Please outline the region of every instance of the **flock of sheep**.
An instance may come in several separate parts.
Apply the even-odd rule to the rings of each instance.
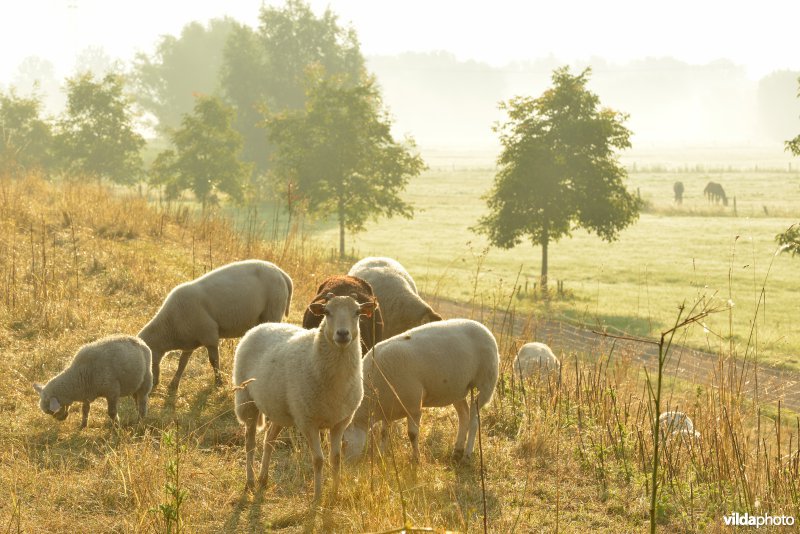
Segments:
[[[83,346],[66,369],[44,385],[34,384],[42,411],[64,421],[73,402],[82,402],[82,429],[87,423],[91,401],[104,396],[112,423],[118,423],[117,408],[119,397],[134,396],[140,419],[146,417],[149,393],[159,383],[161,359],[168,351],[181,350],[178,368],[168,388],[176,390],[191,353],[200,346],[206,347],[217,385],[221,385],[218,344],[221,338],[242,338],[234,352],[233,375],[236,418],[245,425],[246,476],[249,489],[257,487],[253,464],[256,432],[270,422],[265,435],[258,484],[267,485],[269,461],[282,428],[293,425],[305,437],[311,450],[314,475],[314,500],[321,498],[323,459],[320,432],[330,429],[330,455],[334,494],[338,486],[341,458],[355,459],[363,452],[370,429],[379,422],[383,444],[391,421],[405,418],[415,461],[419,459],[418,437],[422,408],[454,405],[459,419],[453,455],[456,460],[470,461],[478,428],[478,411],[490,401],[500,373],[497,340],[483,324],[467,319],[443,319],[419,295],[413,279],[401,264],[389,258],[366,258],[356,263],[346,275],[331,276],[323,282],[305,312],[302,327],[280,321],[289,314],[293,286],[290,276],[269,261],[249,260],[228,264],[172,289],[158,311],[136,336],[111,336]],[[520,349],[513,367],[523,377],[560,369],[560,362],[547,345],[530,342]],[[673,417],[669,431],[685,431],[686,421]]]

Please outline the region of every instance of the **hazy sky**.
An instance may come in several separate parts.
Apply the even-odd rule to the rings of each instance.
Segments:
[[[699,65],[723,57],[746,67],[749,77],[756,79],[776,69],[800,70],[800,55],[797,42],[800,0],[768,0],[744,2],[697,0],[672,0],[664,3],[641,0],[480,1],[424,0],[314,0],[309,3],[318,14],[327,6],[358,31],[364,55],[391,54],[407,51],[448,50],[461,59],[476,59],[498,66],[516,60],[532,59],[552,55],[566,62],[600,56],[619,63],[634,59],[665,55]],[[0,7],[0,82],[8,83],[22,59],[35,54],[55,63],[58,78],[72,74],[77,53],[89,46],[102,46],[111,57],[129,60],[137,50],[151,52],[159,34],[177,34],[189,20],[206,21],[226,14],[255,26],[261,0],[194,1],[146,0],[8,0]]]

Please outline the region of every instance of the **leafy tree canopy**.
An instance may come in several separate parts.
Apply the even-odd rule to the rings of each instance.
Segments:
[[[290,110],[274,116],[267,121],[271,141],[276,144],[275,171],[285,182],[287,195],[295,192],[311,212],[324,216],[336,215],[340,230],[340,256],[345,254],[345,229],[355,232],[363,230],[369,218],[399,215],[410,218],[414,210],[398,196],[411,177],[419,174],[425,168],[422,159],[413,153],[414,143],[409,138],[402,144],[395,141],[390,133],[391,122],[384,110],[373,79],[354,86],[345,85],[329,79],[320,81],[309,90],[305,111]]]
[[[242,144],[241,136],[233,129],[234,111],[216,97],[201,96],[197,98],[193,112],[184,116],[180,128],[170,136],[175,150],[167,150],[158,155],[151,170],[152,183],[166,186],[168,196],[174,197],[182,191],[189,189],[202,204],[204,211],[209,203],[216,203],[219,193],[223,193],[238,201],[243,198],[243,182],[251,170],[238,159]]]
[[[179,37],[169,35],[161,37],[152,56],[137,54],[134,67],[138,99],[143,108],[152,113],[158,120],[157,129],[165,135],[179,126],[182,116],[193,111],[196,95],[211,95],[217,93],[220,85],[220,73],[225,45],[237,24],[232,18],[212,19],[206,27],[197,22],[192,22],[184,27]]]
[[[222,85],[226,96],[238,109],[237,128],[244,138],[244,159],[255,163],[256,171],[263,174],[268,168],[271,149],[264,127],[265,109],[274,114],[292,109],[301,110],[305,107],[306,88],[310,74],[337,77],[342,84],[358,85],[364,76],[364,61],[354,29],[341,27],[336,16],[328,9],[318,18],[308,5],[300,0],[288,0],[284,7],[261,6],[259,27],[255,29],[237,25],[226,44],[222,72]]]
[[[68,100],[66,111],[58,126],[58,146],[62,162],[68,172],[93,178],[99,181],[105,178],[120,184],[133,184],[139,179],[142,163],[140,152],[145,143],[141,135],[134,130],[134,119],[131,100],[123,93],[123,78],[115,74],[109,74],[96,81],[91,74],[86,73],[67,80]]]
[[[499,106],[508,113],[509,121],[495,126],[503,149],[498,159],[499,169],[492,188],[486,197],[490,213],[480,219],[474,230],[487,235],[491,244],[504,248],[512,248],[528,238],[534,246],[542,245],[542,282],[546,285],[548,244],[570,235],[575,228],[583,228],[608,241],[615,240],[621,230],[633,222],[638,216],[638,201],[625,188],[626,171],[619,163],[615,151],[630,147],[630,131],[623,125],[626,115],[600,106],[599,97],[586,88],[590,73],[588,68],[576,76],[565,67],[554,70],[552,77],[553,85],[538,98],[517,96]]]
[[[26,98],[18,97],[13,90],[6,94],[0,94],[0,175],[4,174],[12,176],[34,169],[44,169],[50,166],[51,160],[52,131],[50,125],[40,117],[41,102],[36,98]]]

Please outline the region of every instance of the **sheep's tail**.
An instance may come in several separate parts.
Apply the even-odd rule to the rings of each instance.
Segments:
[[[288,275],[284,273],[284,277],[288,288],[288,293],[285,311],[285,317],[288,317],[290,312],[290,308],[292,297],[293,287],[293,283],[291,279]]]

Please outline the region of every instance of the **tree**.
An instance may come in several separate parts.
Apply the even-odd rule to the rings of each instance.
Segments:
[[[153,114],[158,121],[157,128],[165,136],[173,129],[178,128],[182,117],[193,110],[196,95],[216,95],[220,86],[220,71],[223,61],[223,52],[227,41],[237,23],[231,18],[211,19],[206,27],[195,21],[184,26],[179,37],[170,35],[162,36],[153,55],[138,54],[134,64],[137,98],[143,108]]]
[[[238,158],[242,143],[241,136],[233,129],[234,111],[218,98],[200,96],[197,100],[192,113],[184,116],[180,128],[171,135],[171,140],[176,150],[167,150],[158,155],[151,170],[153,184],[166,186],[168,196],[174,197],[181,191],[190,189],[201,204],[204,213],[208,204],[217,202],[219,192],[224,193],[236,200],[242,199],[244,181],[250,170],[249,166],[243,164]]]
[[[480,219],[474,231],[487,235],[491,244],[503,248],[514,248],[527,236],[534,246],[542,246],[541,275],[542,289],[547,287],[549,243],[570,235],[575,228],[583,228],[610,242],[616,239],[619,231],[631,224],[638,217],[639,201],[625,189],[626,172],[618,161],[615,150],[630,147],[630,131],[623,125],[626,115],[600,106],[599,97],[586,88],[591,70],[587,68],[575,77],[564,67],[554,70],[552,77],[553,85],[538,98],[518,96],[500,104],[500,108],[508,112],[509,122],[493,127],[500,136],[502,151],[498,159],[499,169],[492,188],[486,197],[490,213]]]
[[[222,80],[225,95],[238,109],[237,129],[244,137],[243,159],[254,163],[256,173],[264,173],[268,168],[271,149],[264,126],[266,114],[277,114],[287,110],[302,110],[305,105],[307,80],[311,69],[320,72],[327,77],[338,77],[341,83],[355,86],[362,80],[364,73],[364,61],[354,30],[340,26],[335,15],[328,9],[318,18],[303,0],[288,0],[284,7],[261,6],[260,23],[257,31],[242,25],[234,29],[225,47]]]
[[[58,125],[58,145],[60,156],[66,170],[73,174],[80,174],[100,181],[105,178],[119,184],[133,184],[139,179],[142,163],[140,152],[145,143],[141,135],[135,131],[131,100],[123,93],[123,79],[115,74],[108,74],[97,82],[91,74],[86,73],[67,80],[68,92],[68,102],[65,116]]]
[[[792,152],[796,156],[800,156],[800,133],[796,137],[790,140],[786,141],[786,149]],[[799,87],[796,97],[800,99],[800,89]],[[800,77],[798,77],[797,81],[800,86]]]
[[[41,102],[36,98],[26,98],[18,97],[13,90],[6,94],[0,94],[0,175],[8,175],[12,176],[35,169],[47,169],[51,163],[52,130],[49,124],[40,117]]]
[[[380,96],[372,79],[353,87],[343,86],[333,80],[321,80],[309,90],[305,111],[287,111],[270,118],[267,123],[271,141],[276,144],[275,171],[297,192],[313,213],[335,213],[339,226],[339,257],[345,256],[345,229],[355,232],[362,231],[368,218],[399,215],[410,218],[414,210],[398,196],[411,177],[419,174],[425,168],[422,159],[413,153],[414,143],[410,138],[402,144],[395,142],[390,132],[391,122],[381,106]]]
[[[785,232],[781,233],[776,236],[776,241],[782,246],[782,250],[787,250],[791,252],[793,256],[800,255],[800,226],[794,224],[788,228]],[[796,137],[785,142],[786,149],[796,156],[800,156],[800,133]],[[800,98],[800,89],[798,89],[797,97]],[[798,84],[800,84],[800,78],[798,78]]]

